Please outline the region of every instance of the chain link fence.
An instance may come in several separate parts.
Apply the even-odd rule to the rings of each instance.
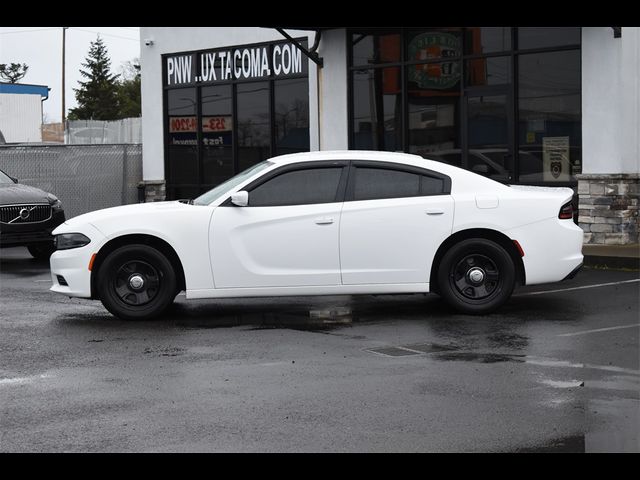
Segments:
[[[142,141],[141,135],[142,129],[141,118],[129,118],[112,121],[84,120],[71,120],[67,122],[66,141],[67,144],[140,144]]]
[[[0,169],[9,175],[18,178],[20,183],[40,188],[55,195],[61,200],[67,219],[94,210],[138,202],[138,184],[142,179],[142,148],[140,144],[114,144],[112,145],[54,145],[0,146]]]

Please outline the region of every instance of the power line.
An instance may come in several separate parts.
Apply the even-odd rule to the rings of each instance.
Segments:
[[[27,33],[45,31],[53,30],[57,30],[60,28],[56,27],[50,27],[52,28],[47,28],[31,30],[19,30],[4,32],[0,32],[0,35],[8,34],[21,33]]]
[[[73,30],[91,33],[95,33],[100,35],[109,36],[117,38],[129,40],[137,42],[139,42],[139,39],[135,39],[130,37],[126,37],[103,32],[90,30],[82,29],[74,27],[69,27]]]

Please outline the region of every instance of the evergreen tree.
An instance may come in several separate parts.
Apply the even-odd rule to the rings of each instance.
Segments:
[[[98,36],[95,42],[91,42],[86,62],[81,65],[87,69],[79,71],[86,81],[80,81],[80,88],[74,89],[78,106],[70,110],[68,118],[72,120],[80,119],[85,120],[91,119],[98,120],[113,120],[118,118],[119,109],[118,100],[118,79],[119,75],[110,73],[110,67],[111,61],[102,39]]]
[[[126,62],[123,67],[122,72],[118,86],[118,97],[119,111],[118,118],[122,118],[137,117],[141,116],[141,79],[140,66],[137,58],[132,61]]]
[[[10,83],[16,83],[23,78],[26,74],[29,68],[27,64],[12,63],[10,64],[0,64],[0,79],[8,81]]]

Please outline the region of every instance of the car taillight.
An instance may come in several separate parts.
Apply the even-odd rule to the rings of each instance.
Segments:
[[[567,203],[561,207],[558,217],[560,219],[572,219],[573,217],[573,207],[572,202]]]

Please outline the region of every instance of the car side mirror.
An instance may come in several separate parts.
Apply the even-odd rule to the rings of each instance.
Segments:
[[[10,177],[13,181],[13,182],[17,184],[18,183],[18,179],[14,177]]]
[[[249,195],[247,191],[238,191],[240,192],[236,192],[231,195],[231,203],[237,206],[243,207],[248,206],[249,202]]]
[[[489,166],[485,164],[478,164],[473,166],[471,170],[477,174],[486,175],[489,173]]]

